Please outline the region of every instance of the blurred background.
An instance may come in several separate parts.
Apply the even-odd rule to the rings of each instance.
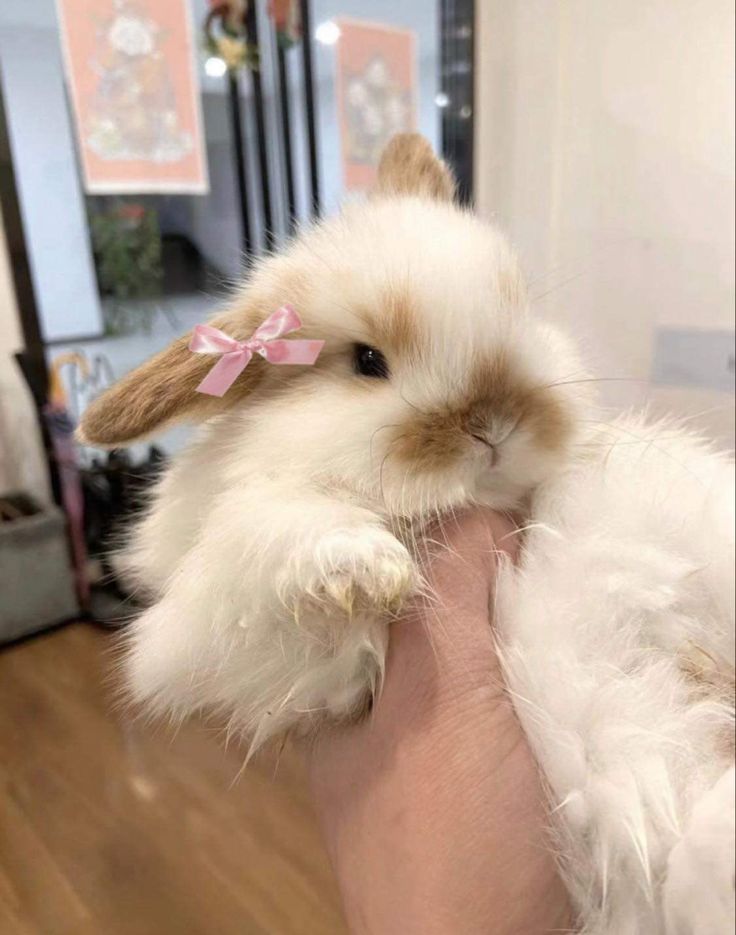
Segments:
[[[536,314],[562,323],[583,345],[601,384],[602,405],[611,413],[636,403],[686,420],[722,447],[734,445],[734,10],[731,0],[303,0],[4,0],[0,6],[0,645],[0,933],[336,933],[344,931],[336,892],[308,803],[302,767],[293,751],[259,761],[234,784],[244,754],[204,725],[188,724],[176,736],[138,724],[114,706],[113,645],[135,605],[105,558],[109,542],[139,507],[152,480],[187,438],[186,426],[125,451],[103,452],[77,446],[71,434],[84,407],[105,387],[206,316],[259,255],[286,242],[298,225],[331,212],[372,185],[378,153],[393,132],[418,128],[452,166],[458,178],[460,198],[507,231],[522,257]]]

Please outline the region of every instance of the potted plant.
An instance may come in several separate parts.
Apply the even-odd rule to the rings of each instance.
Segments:
[[[134,202],[115,202],[112,206],[91,215],[90,225],[99,285],[102,294],[110,299],[105,305],[106,333],[117,335],[139,331],[150,333],[155,306],[145,302],[160,295],[163,276],[161,257],[161,236],[156,210]]]

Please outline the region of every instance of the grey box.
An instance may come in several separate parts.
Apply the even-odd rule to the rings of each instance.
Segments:
[[[656,333],[653,357],[652,379],[655,384],[675,386],[689,386],[729,393],[734,393],[734,371],[736,367],[736,353],[734,349],[734,331],[728,330],[660,328]]]
[[[63,512],[55,507],[49,507],[36,514],[0,524],[0,643],[18,638],[71,618],[79,613],[66,536],[66,521]]]

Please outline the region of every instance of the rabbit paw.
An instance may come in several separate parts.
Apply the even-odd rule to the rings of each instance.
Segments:
[[[294,604],[296,608],[305,601],[322,609],[333,609],[343,614],[366,609],[376,610],[382,613],[396,613],[408,597],[418,589],[419,576],[409,552],[395,537],[386,531],[370,527],[358,530],[343,530],[331,532],[318,542],[315,550],[308,563],[302,563],[302,573]]]
[[[734,770],[732,766],[721,778],[696,804],[687,831],[670,854],[663,896],[667,935],[728,935],[732,932],[735,907],[734,884],[735,857],[734,852]]]

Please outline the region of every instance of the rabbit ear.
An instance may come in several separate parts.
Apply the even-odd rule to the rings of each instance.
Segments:
[[[216,414],[249,394],[261,379],[262,371],[260,358],[254,359],[222,399],[197,393],[195,389],[216,361],[212,356],[192,353],[188,347],[191,335],[187,334],[119,381],[95,400],[85,411],[77,435],[83,443],[100,447],[119,447],[159,430],[171,423],[184,418],[200,421]],[[251,334],[259,320],[256,316],[235,315],[231,312],[217,317],[211,323],[235,339],[243,340]]]
[[[451,172],[447,165],[435,155],[428,141],[418,133],[405,133],[394,136],[384,150],[379,163],[377,183],[374,192],[380,195],[411,195],[439,201],[452,201],[455,193],[455,181]]]

